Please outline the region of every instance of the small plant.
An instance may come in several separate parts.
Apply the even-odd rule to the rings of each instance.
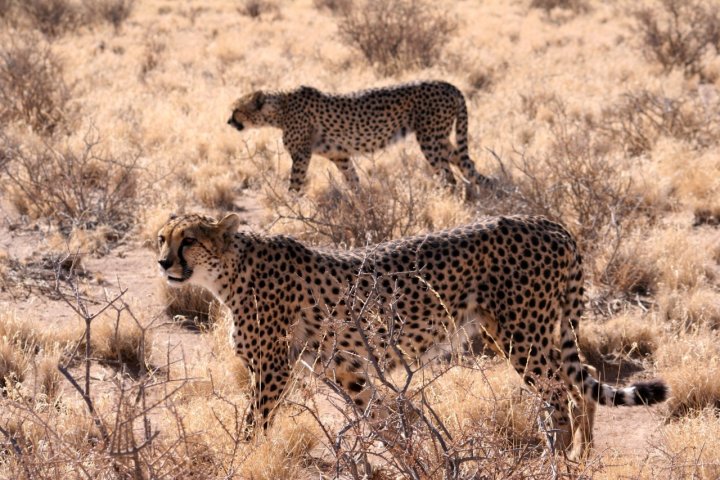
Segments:
[[[385,75],[390,75],[414,68],[426,68],[435,65],[441,57],[443,47],[449,39],[456,26],[455,22],[445,13],[437,9],[424,0],[371,0],[357,4],[342,12],[339,30],[341,37],[348,45],[360,51],[369,63]]]
[[[0,49],[0,122],[20,120],[27,124],[37,133],[47,135],[52,134],[65,121],[66,107],[70,97],[68,88],[63,80],[63,68],[46,43],[36,35],[26,34],[15,37]]]
[[[656,8],[647,7],[634,12],[643,42],[643,52],[647,58],[660,64],[665,71],[680,67],[688,76],[699,75],[704,79],[703,59],[706,54],[712,53],[716,54],[720,53],[720,8],[716,2],[703,0],[659,0]]]

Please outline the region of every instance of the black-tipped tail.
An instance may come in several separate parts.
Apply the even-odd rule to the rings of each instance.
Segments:
[[[640,404],[651,405],[663,402],[668,398],[669,390],[666,384],[660,380],[655,380],[648,382],[640,382],[633,385],[635,389],[635,404]]]

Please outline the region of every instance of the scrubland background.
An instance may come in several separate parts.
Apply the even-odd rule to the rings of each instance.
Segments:
[[[434,2],[415,0],[258,0],[236,1],[86,0],[0,0],[0,478],[335,478],[612,478],[718,478],[720,474],[720,231],[720,5],[714,1],[469,0]],[[242,438],[250,381],[228,346],[224,311],[200,291],[169,292],[157,281],[153,248],[157,230],[170,214],[194,211],[218,215],[237,210],[255,231],[290,233],[311,243],[347,248],[456,225],[488,214],[532,212],[559,220],[578,236],[586,263],[588,299],[580,337],[582,350],[607,383],[661,376],[673,390],[667,404],[649,409],[598,409],[596,448],[588,460],[576,465],[552,455],[535,421],[543,409],[502,359],[477,356],[441,363],[389,401],[416,407],[433,428],[407,425],[404,438],[382,445],[367,418],[358,418],[316,378],[300,375],[268,434],[247,442]],[[363,189],[349,193],[332,163],[314,157],[305,197],[287,195],[290,160],[275,129],[236,132],[225,124],[232,100],[255,89],[288,89],[307,84],[334,93],[423,79],[447,79],[465,92],[470,116],[470,152],[480,171],[496,178],[506,194],[473,202],[437,185],[412,139],[357,161]]]

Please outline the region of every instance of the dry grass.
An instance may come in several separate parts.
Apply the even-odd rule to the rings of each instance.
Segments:
[[[471,2],[283,0],[198,2],[37,0],[0,2],[0,21],[5,28],[0,57],[0,201],[1,217],[0,308],[13,312],[16,302],[35,301],[17,295],[17,286],[42,280],[48,288],[55,278],[52,269],[32,269],[45,261],[45,249],[124,254],[127,250],[155,244],[157,231],[172,212],[240,210],[255,229],[291,234],[314,244],[350,247],[450,227],[486,214],[541,213],[562,221],[577,235],[585,258],[589,306],[579,338],[590,359],[642,368],[641,376],[661,376],[671,384],[673,398],[657,410],[671,419],[645,461],[636,461],[622,439],[603,440],[618,450],[617,456],[604,451],[578,470],[542,456],[544,441],[534,426],[538,407],[503,365],[478,364],[441,375],[434,383],[415,385],[409,404],[425,407],[418,392],[423,391],[452,436],[452,454],[465,455],[470,444],[482,461],[464,463],[464,476],[553,478],[553,473],[600,478],[716,478],[714,446],[718,441],[717,329],[720,324],[720,249],[717,226],[720,208],[720,152],[717,113],[720,96],[720,67],[715,40],[716,6],[708,1],[647,0],[641,4],[588,1]],[[74,350],[83,333],[82,322],[43,329],[51,308],[0,316],[0,353],[8,395],[0,397],[1,478],[316,478],[336,474],[349,478],[363,451],[375,459],[374,478],[394,478],[424,464],[437,479],[447,467],[439,441],[421,424],[409,428],[411,456],[369,441],[368,430],[350,428],[334,449],[339,429],[353,417],[343,401],[315,381],[298,382],[268,435],[249,443],[242,436],[252,381],[228,344],[226,314],[204,293],[161,288],[159,294],[132,301],[153,303],[136,324],[127,314],[96,319],[91,340],[91,397],[109,434],[104,436],[79,393],[55,367],[75,351],[68,370],[84,388],[84,350]],[[496,177],[507,190],[505,197],[465,203],[462,193],[438,187],[414,142],[403,142],[371,157],[356,157],[362,190],[349,193],[333,164],[313,157],[305,196],[291,196],[286,192],[290,162],[276,128],[238,132],[225,125],[230,101],[245,91],[313,86],[325,91],[344,92],[420,79],[443,79],[458,85],[469,101],[469,151],[480,172]],[[168,314],[208,320],[192,333],[168,321],[159,331],[142,329]],[[26,248],[33,259],[16,260],[25,238],[42,238]],[[89,130],[103,140],[88,149],[84,140]],[[98,279],[88,278],[88,290],[107,288]]]
[[[714,439],[720,437],[720,420],[715,409],[707,408],[680,420],[670,423],[663,428],[660,443],[657,447],[661,456],[661,464],[663,468],[663,474],[671,478],[695,478],[707,480],[718,478],[720,474],[720,456],[717,449],[713,446],[710,439]]]
[[[495,432],[507,443],[507,448],[516,450],[541,448],[544,441],[537,427],[537,419],[540,414],[539,403],[528,391],[523,391],[523,385],[521,380],[510,366],[503,362],[490,368],[484,365],[482,369],[455,368],[430,389],[430,395],[435,394],[433,406],[455,435],[467,435],[473,431],[488,429]]]
[[[594,358],[598,356],[605,357],[642,359],[654,353],[658,348],[662,332],[662,324],[651,318],[636,311],[629,311],[613,317],[606,322],[601,323],[593,322],[588,322],[582,325],[579,342],[580,350],[589,357]]]
[[[697,412],[708,407],[720,408],[720,352],[717,332],[706,330],[693,334],[678,335],[672,341],[668,341],[664,347],[656,353],[658,365],[658,374],[664,378],[671,387],[672,395],[668,402],[668,411],[671,416],[682,416],[690,412]]]
[[[73,31],[81,24],[82,14],[79,4],[71,0],[27,0],[29,1],[18,2],[18,9],[23,18],[18,21],[25,21],[51,39],[59,36],[69,31]]]

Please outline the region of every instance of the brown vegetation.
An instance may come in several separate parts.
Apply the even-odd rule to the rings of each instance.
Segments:
[[[446,14],[425,0],[399,0],[371,1],[355,3],[349,8],[336,7],[341,13],[342,19],[339,25],[340,36],[350,45],[361,52],[370,65],[387,75],[414,68],[425,68],[433,66],[440,60],[444,47],[455,27],[455,22]]]
[[[285,0],[198,2],[33,0],[0,2],[0,218],[0,322],[0,478],[360,478],[370,470],[374,478],[717,478],[720,398],[720,246],[717,220],[720,210],[720,62],[717,57],[718,7],[709,1],[647,0],[641,6],[594,1],[473,2]],[[586,462],[574,465],[553,454],[538,420],[547,413],[502,359],[456,353],[438,365],[391,375],[375,370],[373,409],[387,413],[385,424],[351,408],[330,382],[333,372],[298,372],[269,432],[247,441],[245,420],[254,383],[228,343],[228,312],[202,290],[157,288],[153,255],[131,257],[156,242],[156,231],[172,212],[202,211],[216,216],[228,210],[240,212],[254,230],[291,234],[311,244],[349,248],[457,225],[487,214],[539,213],[563,222],[578,238],[586,267],[587,310],[579,334],[581,348],[608,382],[628,383],[632,376],[665,378],[673,394],[666,404],[637,414],[643,422],[628,423],[626,410],[598,411],[597,448]],[[460,191],[438,186],[414,142],[402,142],[369,158],[354,158],[362,182],[360,191],[349,191],[332,163],[314,156],[304,196],[287,193],[290,162],[276,129],[237,132],[225,125],[231,99],[258,88],[283,89],[304,84],[339,93],[430,77],[457,83],[468,99],[470,153],[480,171],[495,178],[504,195],[467,202]]]

